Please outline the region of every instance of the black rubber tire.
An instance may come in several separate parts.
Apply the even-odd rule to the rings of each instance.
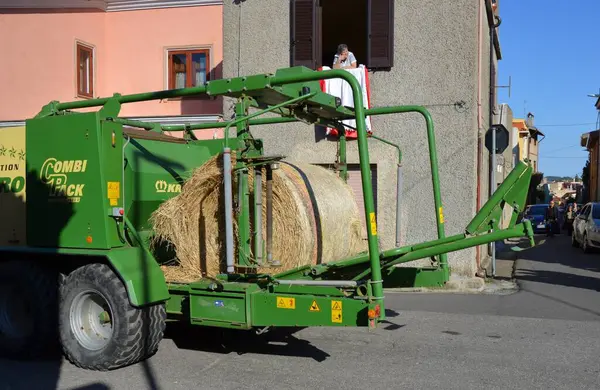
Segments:
[[[59,272],[50,269],[46,269],[34,262],[26,261],[10,261],[0,263],[0,356],[21,360],[54,357],[60,357],[60,345],[58,339],[58,293],[61,276]],[[25,319],[27,326],[22,322],[18,325],[14,322],[16,313],[9,307],[16,302],[20,305],[19,310],[25,310],[26,315]],[[10,328],[17,326],[21,333],[18,338]],[[16,298],[10,296],[13,287],[18,288]]]
[[[584,232],[581,245],[582,251],[586,254],[587,254],[591,253],[591,249],[588,243],[587,238],[587,232]]]
[[[166,311],[164,303],[157,304],[142,308],[136,308],[130,304],[127,292],[123,283],[110,267],[104,264],[94,263],[79,268],[68,275],[61,287],[61,302],[59,314],[59,329],[62,346],[65,357],[75,366],[85,369],[99,371],[107,371],[137,363],[150,357],[156,353],[163,338],[166,325]],[[107,344],[102,349],[95,351],[85,348],[77,339],[71,327],[71,305],[77,295],[86,290],[92,290],[103,297],[112,310],[112,335]]]

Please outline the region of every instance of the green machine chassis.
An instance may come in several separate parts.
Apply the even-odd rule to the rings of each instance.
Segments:
[[[227,224],[230,232],[231,218],[237,217],[239,239],[238,254],[224,273],[215,278],[189,283],[167,283],[149,246],[146,233],[133,224],[125,213],[102,214],[107,228],[104,244],[91,248],[76,244],[55,248],[38,245],[0,248],[5,253],[66,255],[90,262],[104,257],[125,285],[131,305],[138,307],[164,302],[169,316],[200,325],[245,329],[275,326],[375,326],[385,318],[384,288],[417,285],[442,286],[451,276],[446,253],[513,237],[528,236],[533,246],[533,231],[529,221],[517,222],[518,213],[523,210],[532,170],[527,160],[518,164],[461,234],[446,237],[433,121],[427,109],[421,106],[395,106],[364,109],[360,85],[351,74],[342,70],[315,71],[302,67],[279,69],[275,74],[263,74],[210,81],[199,87],[160,91],[63,103],[54,101],[44,107],[38,115],[27,122],[27,127],[43,126],[46,120],[61,120],[79,116],[99,129],[98,140],[113,138],[117,151],[123,144],[123,125],[147,130],[148,134],[177,131],[184,132],[184,139],[190,143],[209,143],[224,156],[226,167],[230,150],[236,152],[236,165],[225,171],[226,185],[231,185],[232,175],[236,175],[240,188],[230,190],[239,197],[238,214],[230,214]],[[248,194],[248,171],[256,167],[274,169],[282,156],[264,156],[262,141],[254,138],[250,132],[250,127],[293,122],[301,122],[343,129],[341,120],[355,119],[369,251],[348,259],[302,267],[279,273],[258,274],[253,269],[271,265],[271,258],[250,256],[251,239],[261,235],[250,228],[252,217],[256,227],[260,212],[251,215]],[[400,147],[378,137],[367,135],[364,117],[417,112],[424,117],[429,149],[438,240],[381,251],[379,247],[371,177],[369,173],[369,138],[398,147],[400,165],[401,159]],[[223,96],[237,99],[235,118],[230,121],[177,126],[169,126],[119,118],[121,104],[197,95]],[[339,99],[321,91],[319,80],[342,78],[350,84],[354,97],[354,108],[343,107]],[[121,155],[103,149],[99,152],[110,168],[98,173],[119,183],[123,192]],[[224,139],[205,141],[196,139],[192,130],[225,127]],[[346,179],[346,139],[342,130],[336,164],[341,178]],[[396,267],[401,263],[430,258],[433,266],[422,268]],[[503,229],[499,226],[505,205],[512,208],[512,217],[508,227]],[[101,106],[97,112],[80,113],[72,110]],[[262,252],[262,242],[255,240],[254,253]],[[235,138],[229,135],[233,126],[236,130]],[[105,199],[107,189],[99,189]],[[230,241],[226,251],[233,253]],[[278,115],[259,118],[266,113]],[[121,234],[128,239],[119,240]],[[109,210],[108,203],[101,203]]]

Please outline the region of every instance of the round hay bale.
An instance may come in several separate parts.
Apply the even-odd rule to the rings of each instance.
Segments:
[[[279,261],[281,265],[275,268],[261,268],[257,272],[278,273],[303,265],[327,262],[351,256],[367,250],[367,246],[358,208],[351,188],[333,172],[321,167],[301,162],[281,161],[278,169],[273,171],[272,191],[273,241],[272,245],[273,259]],[[218,155],[194,171],[183,186],[180,194],[164,202],[153,214],[151,220],[155,233],[152,244],[167,243],[173,246],[177,257],[177,267],[161,266],[168,280],[187,282],[207,277],[213,277],[226,270],[224,204],[223,190],[222,155]],[[266,260],[266,173],[263,168],[262,181],[262,215],[263,259]],[[253,231],[254,185],[254,171],[250,169],[249,176],[251,231]],[[234,206],[234,263],[237,263],[238,241],[237,213]],[[237,176],[233,174],[233,192],[237,187]],[[252,236],[249,257],[254,257]],[[235,165],[235,155],[232,153],[232,164]]]

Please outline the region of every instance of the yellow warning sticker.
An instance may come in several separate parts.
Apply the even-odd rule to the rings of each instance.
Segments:
[[[320,309],[316,301],[317,300],[313,300],[313,301],[309,309],[310,312],[320,312]]]
[[[107,185],[107,197],[110,199],[116,199],[120,198],[120,182],[108,182]]]
[[[443,207],[439,207],[439,217],[440,223],[444,223]]]
[[[110,201],[110,206],[117,206],[118,204],[118,200],[113,198],[111,198]]]
[[[370,215],[370,220],[371,234],[373,235],[377,235],[377,228],[376,217],[374,212],[371,212]]]
[[[342,323],[342,301],[332,301],[331,304],[331,318],[332,322],[337,323]]]
[[[277,297],[276,300],[277,304],[277,308],[290,309],[295,309],[295,298],[283,297]]]

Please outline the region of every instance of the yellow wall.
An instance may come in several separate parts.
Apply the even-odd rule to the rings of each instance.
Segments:
[[[0,225],[0,246],[8,246],[25,245],[26,241],[26,226],[25,185],[26,176],[25,157],[25,126],[0,129],[0,220],[3,222]]]

